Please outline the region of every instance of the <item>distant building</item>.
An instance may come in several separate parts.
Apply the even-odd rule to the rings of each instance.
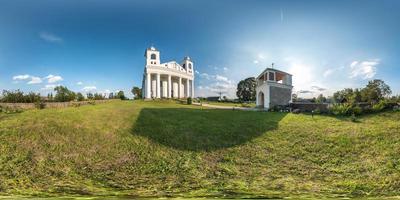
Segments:
[[[292,97],[292,75],[288,73],[278,70],[271,68],[267,68],[257,77],[256,96],[256,102],[257,106],[263,108],[267,109],[279,105],[287,105],[291,103]]]
[[[143,98],[147,99],[156,98],[181,98],[194,97],[194,68],[193,63],[189,57],[184,57],[183,61],[179,65],[176,61],[172,61],[164,63],[160,63],[160,53],[155,47],[151,47],[146,49],[145,54],[146,61],[145,66],[143,77],[142,86],[142,94]]]

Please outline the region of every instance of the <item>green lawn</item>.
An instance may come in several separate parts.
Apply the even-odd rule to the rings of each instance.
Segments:
[[[128,195],[132,197],[180,196],[189,197],[215,196],[222,197],[348,197],[373,196],[375,197],[400,195],[400,112],[394,113],[390,112],[365,116],[354,122],[347,118],[338,118],[327,116],[296,115],[292,114],[208,109],[201,107],[176,104],[172,102],[115,101],[110,103],[60,109],[31,110],[15,114],[0,114],[0,195]]]
[[[224,106],[235,107],[244,107],[245,104],[247,107],[254,107],[257,105],[254,103],[248,103],[250,104],[244,103],[246,104],[239,103],[227,102],[222,102],[211,101],[207,102],[201,102],[204,103],[212,105]]]

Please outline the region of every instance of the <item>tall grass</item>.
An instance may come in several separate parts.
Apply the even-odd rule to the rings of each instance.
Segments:
[[[118,101],[103,104],[57,109],[30,110],[22,113],[8,114],[0,113],[0,194],[49,195],[75,194],[100,195],[134,195],[143,197],[166,196],[204,196],[265,197],[308,196],[322,197],[353,196],[392,196],[399,195],[400,179],[400,112],[388,112],[360,117],[357,123],[353,123],[350,118],[344,117],[315,116],[260,112],[251,112],[207,109],[188,105],[181,105],[171,102]]]

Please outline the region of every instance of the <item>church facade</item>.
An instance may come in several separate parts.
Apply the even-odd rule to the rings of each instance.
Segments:
[[[145,65],[142,84],[142,97],[145,99],[175,98],[183,98],[194,97],[194,70],[193,61],[191,61],[190,57],[186,57],[179,63],[172,61],[164,63],[160,63],[160,52],[155,47],[151,47],[146,49],[145,54]]]

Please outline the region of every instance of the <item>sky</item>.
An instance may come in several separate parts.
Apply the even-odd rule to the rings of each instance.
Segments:
[[[160,52],[161,62],[167,62],[173,60],[180,62],[184,56],[190,56],[194,62],[195,76],[195,96],[217,96],[220,91],[230,98],[235,97],[237,83],[244,78],[258,75],[274,62],[274,68],[289,72],[293,75],[294,92],[301,97],[309,97],[321,94],[328,96],[339,89],[364,87],[371,79],[382,79],[392,88],[393,94],[400,94],[400,0],[350,0],[324,1],[220,0],[148,0],[144,1],[40,0],[33,1],[17,0],[1,0],[0,5],[0,90],[20,89],[26,92],[33,91],[45,95],[58,85],[63,85],[77,92],[95,92],[106,93],[122,90],[132,98],[130,90],[134,86],[141,86],[145,62],[144,50],[153,44]]]

